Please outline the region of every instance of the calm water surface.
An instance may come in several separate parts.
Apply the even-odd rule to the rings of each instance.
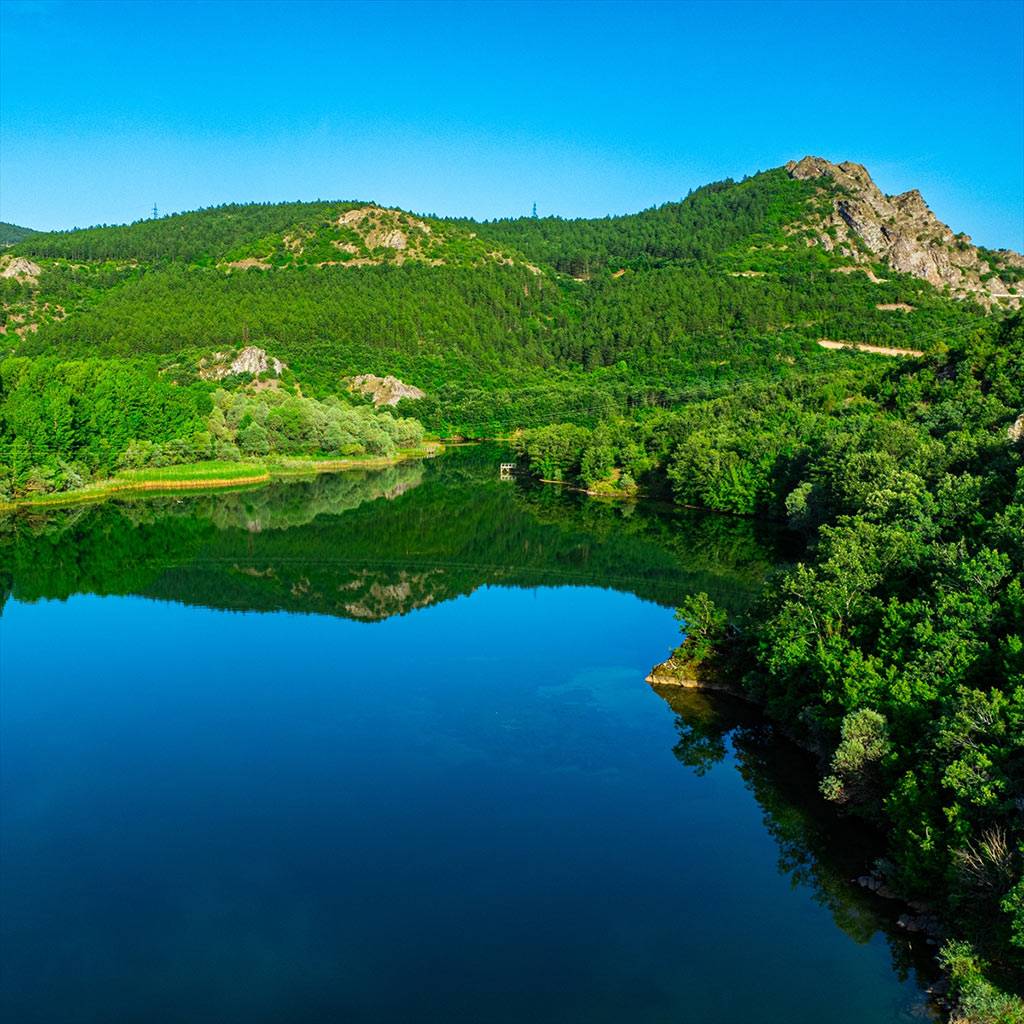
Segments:
[[[745,524],[610,507],[495,482],[498,452],[456,451],[432,464],[219,497],[129,503],[5,524],[0,571],[10,594],[0,619],[0,888],[3,1019],[22,1022],[611,1022],[859,1024],[921,1020],[922,998],[886,907],[847,884],[859,856],[805,785],[801,758],[749,715],[694,695],[668,703],[642,680],[675,640],[671,603],[694,586],[740,606],[780,550]]]

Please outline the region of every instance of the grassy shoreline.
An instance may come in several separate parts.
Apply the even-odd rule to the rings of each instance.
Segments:
[[[360,469],[380,469],[410,460],[433,457],[443,451],[444,445],[439,442],[425,442],[419,448],[401,450],[393,456],[369,456],[338,458],[281,457],[235,462],[210,461],[136,470],[126,470],[110,478],[70,491],[0,501],[0,511],[52,508],[103,500],[116,495],[184,490],[215,490],[263,485],[277,479],[292,478]]]

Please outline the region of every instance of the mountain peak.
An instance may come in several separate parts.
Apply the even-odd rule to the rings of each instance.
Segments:
[[[828,251],[837,250],[857,263],[882,262],[900,272],[912,274],[959,297],[972,297],[987,305],[1020,306],[1021,298],[1008,284],[1019,275],[1009,273],[1004,281],[999,272],[1024,269],[1024,256],[1007,250],[996,253],[979,251],[967,235],[955,233],[935,216],[917,188],[895,196],[887,196],[879,189],[864,166],[853,162],[833,163],[821,157],[810,155],[785,165],[790,177],[801,180],[829,179],[834,197],[831,211],[811,224],[818,236],[808,244],[819,244]]]
[[[793,178],[801,180],[810,180],[826,177],[832,178],[838,183],[846,183],[859,188],[872,188],[876,187],[866,167],[856,162],[846,161],[837,164],[817,156],[809,155],[798,161],[791,161],[786,164],[786,169]]]

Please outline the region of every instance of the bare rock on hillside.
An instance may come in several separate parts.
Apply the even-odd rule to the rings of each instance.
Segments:
[[[41,272],[40,266],[26,258],[8,255],[0,258],[0,278],[8,279],[12,278],[22,281],[34,280],[38,278]]]
[[[936,218],[917,189],[892,197],[881,192],[864,166],[851,162],[834,164],[819,157],[809,156],[785,166],[791,177],[802,180],[829,179],[836,188],[832,211],[811,226],[818,232],[816,242],[829,251],[837,249],[855,263],[882,262],[896,270],[922,279],[939,288],[948,286],[953,296],[973,297],[987,305],[1020,306],[1021,298],[1016,285],[999,277],[1000,268],[1024,269],[1024,256],[1010,251],[999,251],[988,262],[965,234],[957,234]]]
[[[382,377],[371,374],[365,374],[348,379],[349,390],[371,398],[375,406],[395,406],[403,399],[419,400],[425,397],[425,393],[417,387],[407,384],[392,375]]]
[[[352,228],[360,234],[369,249],[387,248],[397,251],[407,250],[410,246],[410,233],[425,238],[431,234],[431,226],[420,219],[400,211],[368,206],[348,211],[338,218],[338,225]]]
[[[246,346],[230,364],[230,374],[251,373],[255,375],[265,372],[271,369],[275,376],[280,376],[284,368],[284,364],[280,360],[268,356],[264,349],[254,346]]]
[[[1024,442],[1024,413],[1021,413],[1010,426],[1007,432],[1008,440],[1012,443],[1016,444]]]
[[[230,376],[249,373],[255,376],[271,371],[275,377],[280,377],[286,365],[276,358],[268,356],[265,350],[256,346],[246,346],[233,358],[231,352],[217,352],[210,358],[201,360],[199,367],[199,377],[208,380],[220,380]]]

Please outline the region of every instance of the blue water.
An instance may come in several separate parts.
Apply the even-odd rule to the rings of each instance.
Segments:
[[[780,868],[780,848],[727,737],[725,758],[701,776],[672,753],[679,736],[674,711],[643,680],[676,636],[672,610],[623,592],[587,587],[483,588],[375,623],[308,613],[220,611],[134,596],[8,602],[0,619],[0,950],[3,1020],[26,1024],[94,1022],[332,1022],[786,1024],[869,1024],[907,1020],[922,1000],[913,982],[899,979],[884,931],[871,924],[855,937],[840,928],[819,887]]]

